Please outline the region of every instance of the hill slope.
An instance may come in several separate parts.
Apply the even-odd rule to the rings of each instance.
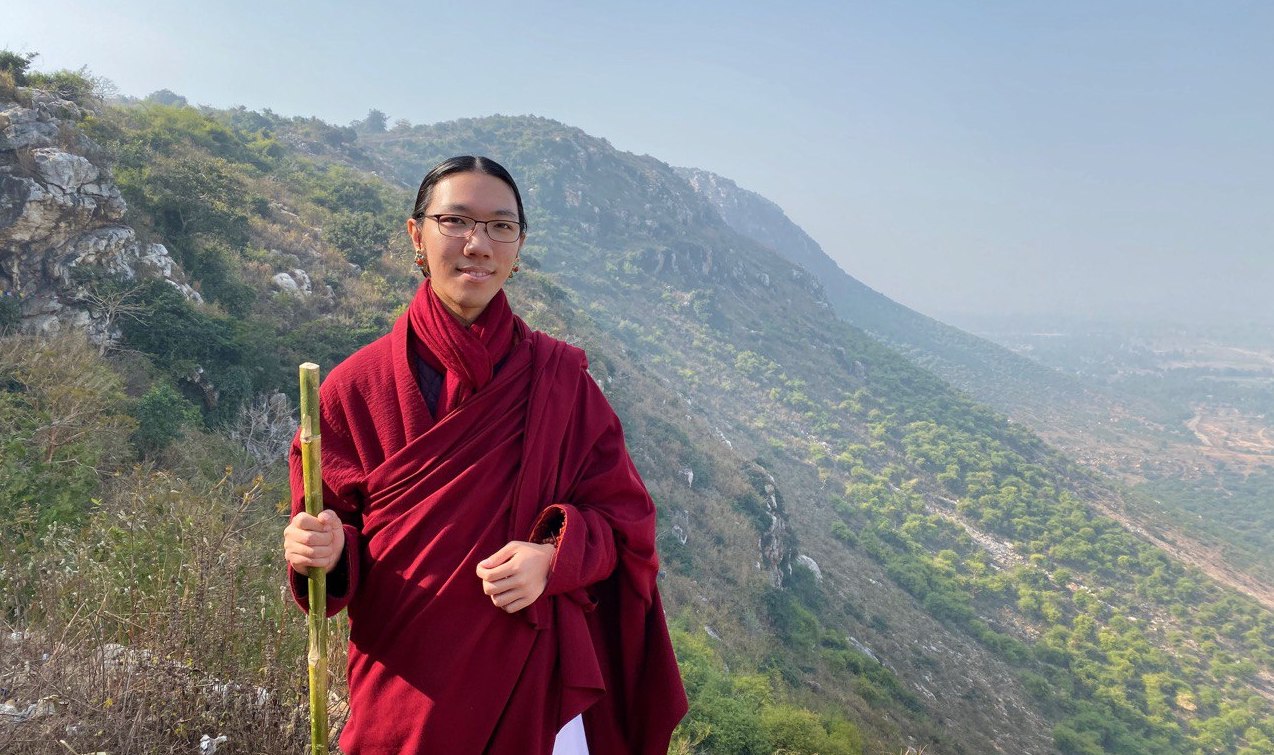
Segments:
[[[300,118],[152,105],[108,112],[88,125],[112,161],[139,231],[164,243],[204,302],[148,290],[137,326],[121,323],[118,343],[146,365],[127,369],[138,390],[165,380],[199,403],[207,427],[220,433],[256,392],[291,388],[290,364],[304,353],[331,364],[384,327],[413,284],[407,252],[389,229],[406,213],[410,188],[428,166],[451,154],[478,152],[498,158],[520,178],[529,208],[532,235],[524,254],[532,271],[512,286],[515,308],[533,324],[588,347],[595,373],[623,418],[634,456],[659,505],[666,600],[693,703],[681,743],[703,752],[895,751],[906,743],[934,752],[1161,752],[1263,748],[1274,734],[1269,673],[1274,624],[1269,613],[1182,567],[1097,512],[1119,501],[1032,435],[984,408],[858,329],[836,319],[814,276],[730,227],[677,171],[653,158],[628,155],[574,128],[540,118],[484,118],[360,136]],[[36,390],[19,369],[8,374],[7,400]],[[126,622],[111,633],[131,637]]]

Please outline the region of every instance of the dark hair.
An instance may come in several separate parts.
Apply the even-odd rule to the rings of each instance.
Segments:
[[[436,166],[426,174],[419,188],[415,202],[412,217],[418,220],[424,217],[435,185],[444,178],[453,174],[473,172],[493,176],[504,182],[512,191],[515,197],[520,224],[524,233],[528,226],[519,190],[512,176],[503,166],[491,159],[480,156],[465,155],[449,158]]]

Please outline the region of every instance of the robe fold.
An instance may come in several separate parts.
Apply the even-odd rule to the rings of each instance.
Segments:
[[[348,607],[350,711],[339,743],[349,755],[364,753],[550,753],[557,730],[581,712],[591,753],[662,753],[687,707],[656,586],[655,508],[626,451],[619,421],[589,373],[583,351],[528,328],[510,313],[513,329],[492,326],[501,339],[499,369],[478,365],[479,388],[450,386],[434,420],[412,373],[414,328],[434,327],[419,317],[422,297],[432,295],[427,281],[391,332],[335,367],[322,384],[320,399],[324,501],[345,523],[344,594],[328,595],[329,616]],[[475,572],[477,563],[513,540],[539,541],[552,532],[559,536],[546,591],[531,606],[510,615],[492,604]],[[298,441],[292,448],[293,513],[304,510]],[[292,576],[293,596],[305,608],[304,577]],[[448,379],[457,371],[446,355],[435,354]],[[501,292],[493,305],[508,309]]]

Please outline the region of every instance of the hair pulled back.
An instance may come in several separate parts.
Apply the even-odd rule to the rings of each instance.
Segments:
[[[471,172],[493,176],[504,182],[512,191],[515,197],[520,224],[524,232],[528,226],[519,190],[512,176],[503,166],[487,157],[466,155],[450,158],[440,163],[428,172],[420,185],[415,202],[412,217],[418,220],[424,217],[435,186],[443,179],[451,175]]]

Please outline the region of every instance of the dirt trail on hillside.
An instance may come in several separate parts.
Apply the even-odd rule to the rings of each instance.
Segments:
[[[1269,610],[1274,611],[1274,587],[1249,574],[1230,566],[1217,548],[1205,545],[1176,530],[1171,530],[1158,523],[1169,536],[1170,540],[1147,529],[1144,523],[1116,507],[1103,497],[1096,495],[1089,498],[1094,507],[1103,514],[1119,522],[1132,533],[1161,549],[1178,561],[1193,567],[1220,583],[1252,598]]]

